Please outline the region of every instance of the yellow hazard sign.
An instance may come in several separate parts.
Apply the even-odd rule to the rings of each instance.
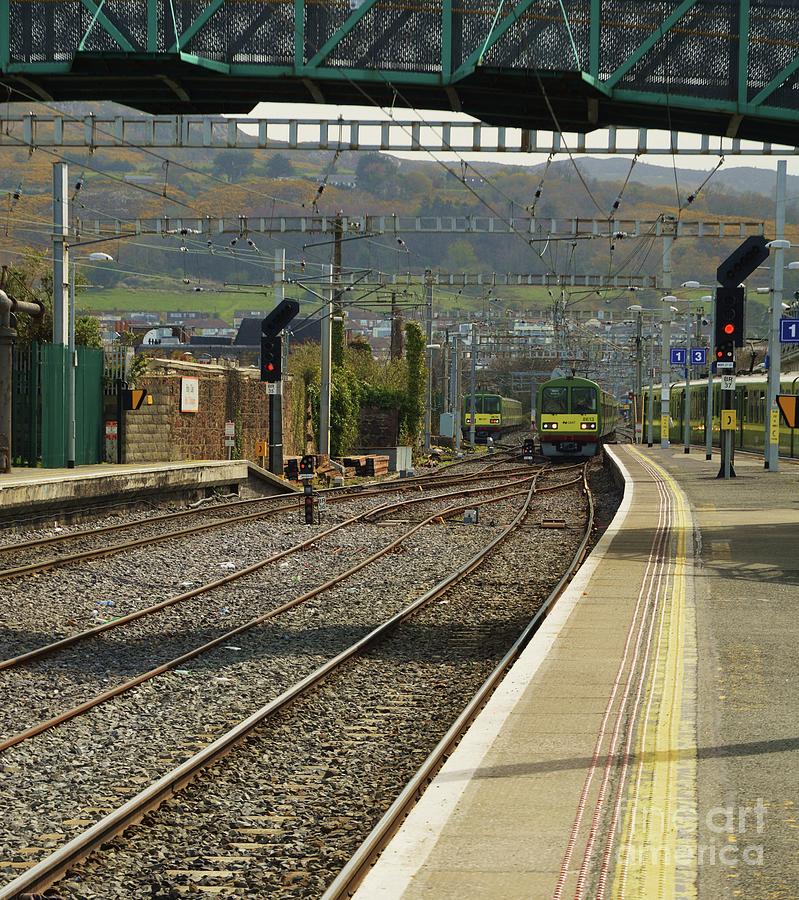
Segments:
[[[721,430],[735,430],[736,426],[736,410],[729,409],[721,410]]]
[[[256,455],[258,456],[265,457],[268,453],[268,442],[261,440],[256,440]]]
[[[661,422],[660,426],[661,430],[661,437],[668,437],[669,431],[669,416],[667,415],[665,416],[661,416]]]
[[[152,405],[152,401],[146,389],[129,389],[124,391],[123,398],[123,408],[132,411],[139,410],[146,399],[149,405]]]
[[[799,423],[797,415],[799,411],[799,404],[797,403],[799,396],[793,395],[777,395],[776,400],[780,411],[786,424],[790,428],[795,428],[799,427]]]

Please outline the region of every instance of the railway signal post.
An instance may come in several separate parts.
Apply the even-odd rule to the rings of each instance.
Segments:
[[[266,383],[266,387],[269,398],[269,471],[278,475],[283,474],[282,429],[282,341],[280,334],[299,311],[299,303],[294,300],[281,300],[264,320],[261,322],[261,381]],[[282,294],[282,274],[280,284]]]
[[[721,464],[717,478],[729,479],[736,476],[733,464],[734,460],[734,434],[737,424],[736,411],[734,407],[735,387],[735,381],[734,368],[722,370],[727,373],[722,375],[722,407],[720,411],[721,439]]]
[[[733,437],[736,426],[735,400],[735,348],[743,346],[745,334],[745,288],[741,282],[769,257],[769,246],[763,236],[753,236],[744,241],[717,269],[717,280],[721,286],[716,289],[714,316],[714,356],[722,381],[720,420],[721,428],[721,465],[717,478],[735,477],[734,465],[734,442]],[[776,292],[771,303],[779,308]],[[782,258],[778,260],[780,271],[780,298]],[[780,234],[779,203],[777,229]],[[783,199],[783,229],[784,225],[784,203]],[[779,365],[777,371],[777,382],[779,378]],[[778,165],[784,167],[782,160]]]
[[[315,456],[306,454],[301,459],[299,463],[299,479],[303,482],[304,504],[304,520],[306,525],[310,525],[314,524],[314,510],[315,502],[312,481],[315,476]]]

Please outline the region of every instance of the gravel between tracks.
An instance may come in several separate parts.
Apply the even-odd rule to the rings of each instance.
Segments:
[[[87,898],[175,898],[177,889],[217,888],[235,897],[278,898],[318,897],[431,750],[554,585],[581,538],[579,528],[553,532],[529,527],[519,530],[485,566],[441,600],[419,613],[363,658],[354,661],[258,731],[247,744],[87,862],[57,887],[61,896]],[[537,509],[525,523],[530,527],[545,510]]]
[[[195,586],[242,568],[305,539],[346,518],[407,496],[393,491],[384,495],[359,498],[327,506],[322,527],[300,524],[299,511],[274,515],[221,529],[197,534],[115,555],[91,560],[3,583],[0,610],[0,658],[7,658],[96,625],[108,615],[124,615],[185,591],[187,581]],[[435,496],[455,489],[451,487],[419,492],[418,496]],[[337,534],[330,538],[333,547],[337,546]]]
[[[440,579],[453,566],[470,557],[496,533],[496,528],[457,529],[457,542],[453,543],[454,528],[430,526],[408,541],[401,550],[351,578],[323,599],[295,608],[275,621],[236,638],[235,649],[216,650],[189,664],[185,670],[169,674],[3,754],[2,792],[6,803],[0,850],[4,858],[15,855],[30,842],[30,833],[72,833],[87,816],[95,819],[102,808],[96,798],[118,796],[118,787],[130,791],[169,768],[290,685]],[[34,771],[47,774],[32,784],[28,773]]]

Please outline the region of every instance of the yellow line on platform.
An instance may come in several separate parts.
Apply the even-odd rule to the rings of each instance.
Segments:
[[[644,707],[638,724],[624,802],[625,813],[614,880],[612,897],[652,900],[656,898],[682,898],[692,900],[697,896],[696,747],[696,635],[693,591],[688,591],[690,525],[691,519],[685,495],[667,471],[636,449],[629,451],[658,473],[672,498],[672,538],[667,551],[671,557],[671,576],[660,585],[660,605],[653,614],[657,616],[652,633],[654,651],[643,696]]]

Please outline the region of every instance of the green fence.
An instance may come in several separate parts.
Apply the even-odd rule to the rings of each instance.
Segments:
[[[66,346],[48,344],[38,345],[34,343],[30,347],[16,348],[14,356],[13,387],[13,457],[17,465],[57,468],[67,465],[67,396],[69,355]],[[104,359],[102,350],[80,347],[78,351],[78,366],[76,372],[76,465],[99,463],[103,458],[103,373]]]

